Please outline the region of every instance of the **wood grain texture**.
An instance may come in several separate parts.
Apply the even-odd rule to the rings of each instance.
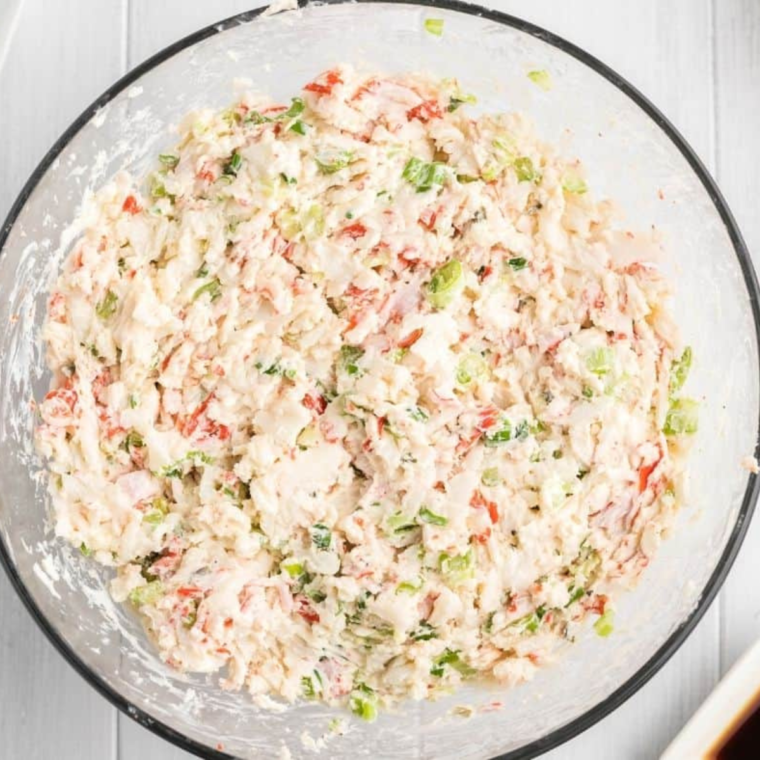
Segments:
[[[754,0],[715,0],[714,28],[717,45],[715,60],[716,79],[718,87],[716,128],[719,161],[717,167],[719,183],[739,223],[757,268],[760,264],[760,216],[758,212],[758,162],[760,138],[760,99],[757,94],[760,77],[760,5]],[[756,516],[749,530],[742,550],[722,592],[721,598],[723,617],[722,665],[726,670],[756,640],[760,631],[760,595],[756,592],[760,575],[760,519]]]
[[[535,22],[587,49],[625,76],[664,111],[718,176],[751,247],[760,245],[760,220],[756,215],[757,165],[760,154],[760,102],[756,84],[760,75],[760,5],[754,0],[639,0],[635,3],[605,0],[480,0],[486,4]],[[34,165],[76,114],[129,66],[133,66],[193,30],[259,4],[256,0],[113,0],[109,4],[96,0],[28,0],[0,80],[0,215],[4,215]],[[114,710],[70,669],[44,640],[2,576],[0,580],[0,757],[75,760],[176,760],[190,757],[120,715],[117,724]],[[760,598],[752,593],[760,570],[760,559],[751,548],[760,546],[760,520],[754,528],[721,597],[676,656],[644,689],[606,720],[549,755],[552,760],[641,759],[656,757],[711,689],[723,667],[735,660],[760,630]]]
[[[54,141],[83,108],[121,74],[121,25],[110,9],[99,0],[78,0],[68,3],[51,3],[44,0],[27,0],[0,76],[0,216],[4,217],[29,174]],[[9,759],[46,760],[53,758],[85,760],[112,760],[116,752],[117,711],[76,674],[47,641],[15,595],[4,574],[0,572],[0,757]]]

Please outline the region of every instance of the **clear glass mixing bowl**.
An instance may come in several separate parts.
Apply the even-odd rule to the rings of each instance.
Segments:
[[[6,325],[0,344],[0,555],[15,587],[37,622],[71,664],[110,700],[149,728],[191,751],[211,757],[275,756],[283,744],[300,757],[304,730],[316,739],[325,732],[331,712],[316,705],[297,705],[279,713],[257,709],[244,694],[222,692],[214,677],[182,676],[161,665],[133,615],[110,601],[106,588],[108,574],[53,537],[40,463],[32,448],[33,411],[29,400],[43,396],[49,384],[38,330],[44,318],[47,287],[77,232],[70,226],[84,193],[121,168],[143,173],[153,156],[175,140],[170,126],[195,105],[225,106],[235,97],[236,77],[249,77],[254,87],[286,100],[318,72],[342,61],[377,70],[426,70],[442,77],[457,76],[483,109],[521,109],[531,114],[544,138],[560,142],[587,162],[594,191],[618,199],[632,226],[658,225],[672,254],[665,266],[676,284],[675,313],[697,358],[690,391],[703,398],[699,437],[690,462],[693,484],[691,506],[681,514],[678,530],[646,572],[638,589],[621,601],[614,635],[606,640],[584,635],[560,663],[543,671],[532,683],[512,690],[470,689],[435,703],[410,704],[370,725],[357,725],[347,737],[331,739],[327,751],[333,758],[441,758],[527,757],[557,745],[606,715],[647,681],[685,639],[716,594],[738,550],[757,495],[757,479],[739,467],[740,458],[755,451],[759,415],[758,334],[758,286],[742,239],[720,194],[695,155],[661,114],[625,81],[579,49],[515,18],[460,3],[416,4],[362,2],[323,4],[277,15],[244,14],[190,36],[134,70],[91,106],[54,146],[25,187],[0,234],[0,323]],[[449,714],[456,704],[484,705],[500,700],[503,710],[475,712],[469,721]],[[555,86],[545,93],[525,76],[530,69],[549,69]],[[423,30],[427,17],[444,18],[446,27],[440,39]]]

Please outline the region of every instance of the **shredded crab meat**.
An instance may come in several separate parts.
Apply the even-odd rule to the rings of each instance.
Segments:
[[[341,66],[317,76],[289,106],[247,96],[224,112],[196,111],[182,122],[179,143],[140,184],[120,173],[86,204],[86,232],[72,248],[50,298],[44,335],[55,382],[39,406],[38,446],[48,458],[58,534],[115,571],[112,595],[137,607],[166,662],[181,670],[222,673],[224,688],[246,688],[255,698],[314,699],[346,706],[370,721],[380,706],[447,691],[466,679],[487,678],[513,685],[531,677],[589,617],[601,636],[610,633],[613,598],[638,579],[675,514],[688,436],[696,430],[695,401],[679,396],[692,354],[681,350],[665,303],[670,289],[654,262],[661,253],[655,236],[616,227],[611,202],[595,200],[577,160],[567,160],[539,139],[519,114],[471,116],[458,83],[419,76],[367,76]]]

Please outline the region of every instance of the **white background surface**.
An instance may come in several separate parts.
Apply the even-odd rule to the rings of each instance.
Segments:
[[[685,135],[719,181],[751,249],[760,250],[760,0],[481,0],[485,4],[530,20],[580,45],[618,71],[654,101]],[[23,0],[20,19],[0,72],[0,220],[4,217],[26,178],[56,138],[91,101],[130,68],[168,44],[198,28],[259,4],[252,0]],[[15,760],[172,760],[191,757],[159,739],[116,711],[75,673],[44,639],[0,572],[0,758]],[[549,755],[552,760],[619,760],[656,758],[730,666],[760,633],[760,519],[756,519],[733,571],[718,598],[684,646],[640,692],[604,721]],[[11,0],[0,0],[0,11],[16,4]],[[5,29],[0,25],[0,48]]]

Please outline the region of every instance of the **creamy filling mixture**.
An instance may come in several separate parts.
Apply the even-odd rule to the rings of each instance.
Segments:
[[[368,76],[342,66],[318,76],[287,106],[250,94],[224,112],[191,113],[180,126],[181,141],[139,185],[121,173],[84,205],[85,232],[68,257],[50,298],[44,336],[55,383],[39,407],[38,445],[48,458],[57,533],[115,572],[111,593],[137,608],[165,661],[182,671],[223,672],[223,686],[262,695],[345,704],[370,721],[381,705],[448,692],[466,679],[489,678],[509,685],[528,679],[590,617],[599,636],[611,634],[613,596],[636,581],[667,532],[680,500],[681,452],[696,427],[695,402],[679,395],[692,358],[680,345],[665,303],[670,290],[654,262],[660,247],[654,235],[616,227],[611,202],[594,200],[581,166],[538,140],[527,120],[516,114],[472,116],[458,83],[417,76]]]

